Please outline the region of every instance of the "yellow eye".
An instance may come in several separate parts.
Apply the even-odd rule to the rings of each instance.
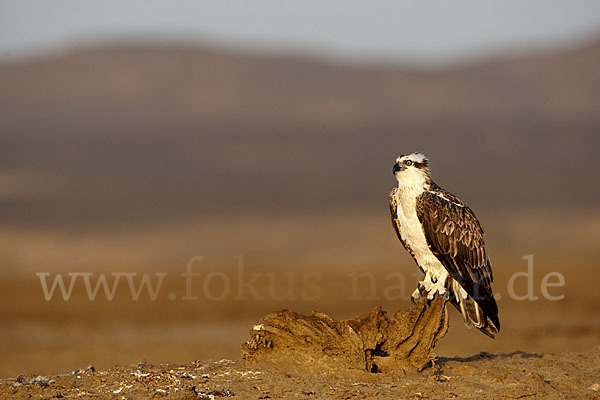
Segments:
[[[406,166],[410,166],[413,165],[413,161],[411,160],[406,160],[405,163]]]

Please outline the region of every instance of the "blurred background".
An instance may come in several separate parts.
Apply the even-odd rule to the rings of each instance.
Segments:
[[[472,206],[486,229],[489,253],[494,267],[503,330],[495,341],[464,327],[457,312],[451,310],[451,329],[436,353],[446,356],[521,350],[543,352],[579,351],[600,343],[600,294],[597,289],[600,230],[598,173],[600,169],[600,2],[579,0],[485,1],[305,1],[295,4],[277,1],[154,1],[0,0],[0,377],[29,373],[59,373],[93,364],[98,368],[141,361],[178,363],[195,359],[239,358],[239,347],[254,323],[267,313],[286,307],[300,312],[321,311],[339,319],[357,316],[380,304],[390,311],[410,307],[409,297],[418,279],[414,263],[397,240],[390,222],[387,195],[395,183],[391,170],[395,157],[418,150],[429,156],[434,180]],[[82,272],[105,273],[128,272],[142,274],[168,273],[155,301],[144,293],[134,302],[124,279],[111,302],[101,293],[91,302],[81,281],[75,284],[70,299],[45,299],[38,272],[47,272],[50,285],[56,273]],[[538,300],[515,301],[508,296],[508,282],[514,273],[528,271],[524,256],[535,255],[531,287]],[[232,292],[219,301],[206,296],[203,277],[220,272],[231,279]],[[566,284],[547,291],[564,299],[553,302],[542,296],[542,278],[550,272],[561,272]],[[180,275],[195,255],[205,260],[194,264],[193,294],[198,300],[183,300],[186,282]],[[390,297],[393,273],[403,274],[404,295]],[[294,296],[312,272],[311,297]],[[253,277],[257,296],[234,291]],[[522,277],[515,280],[515,293],[526,295],[529,281]],[[225,288],[217,277],[207,289],[218,294]],[[353,286],[352,274],[369,275]],[[243,256],[243,277],[240,273],[237,256]]]

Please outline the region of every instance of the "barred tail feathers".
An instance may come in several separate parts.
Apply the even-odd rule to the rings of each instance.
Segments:
[[[492,316],[487,314],[483,308],[469,295],[465,292],[456,280],[452,279],[451,278],[450,289],[451,296],[450,301],[458,310],[462,314],[464,322],[467,327],[475,327],[491,338],[494,338],[499,331],[500,327],[497,315]]]

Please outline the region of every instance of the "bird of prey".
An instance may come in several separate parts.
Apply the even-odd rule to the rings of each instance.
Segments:
[[[425,275],[424,279],[418,283],[417,288],[412,295],[413,302],[426,292],[428,300],[432,300],[437,294],[451,302],[461,313],[467,326],[474,326],[493,339],[500,329],[497,305],[491,289],[493,278],[492,268],[484,244],[484,231],[472,210],[456,197],[440,187],[431,180],[428,160],[422,153],[413,153],[398,157],[393,167],[398,186],[392,189],[389,199],[392,221],[398,237]]]

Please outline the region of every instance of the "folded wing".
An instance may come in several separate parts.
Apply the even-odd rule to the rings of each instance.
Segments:
[[[417,199],[417,215],[422,224],[425,236],[431,251],[447,270],[456,283],[466,292],[467,296],[461,295],[460,290],[450,290],[453,295],[451,300],[463,315],[467,323],[475,326],[493,338],[500,328],[497,305],[493,296],[491,286],[493,275],[490,262],[487,255],[483,238],[484,232],[473,211],[454,196],[438,187],[432,190],[423,192]]]

